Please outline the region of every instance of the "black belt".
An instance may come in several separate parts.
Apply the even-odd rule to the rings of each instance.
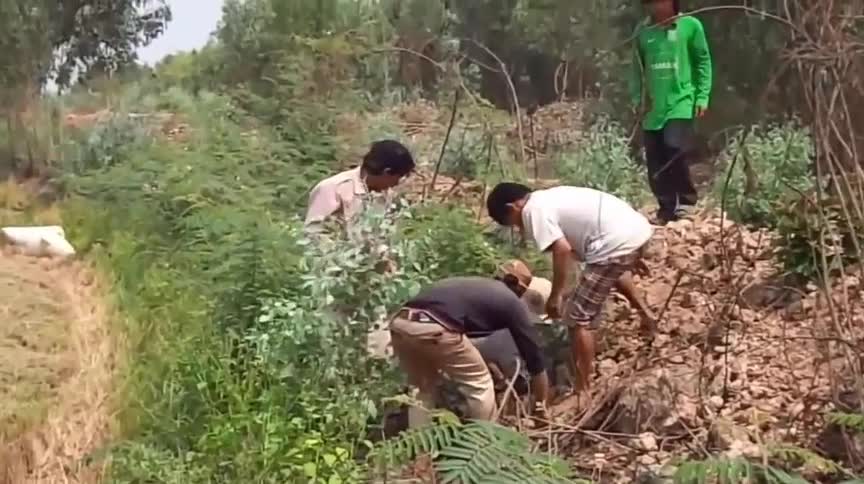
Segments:
[[[438,324],[448,330],[454,332],[465,333],[453,324],[448,322],[444,319],[426,310],[404,307],[396,313],[395,317],[404,319],[415,322],[430,323]]]

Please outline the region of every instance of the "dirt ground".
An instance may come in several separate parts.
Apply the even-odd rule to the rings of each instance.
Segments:
[[[110,332],[108,312],[103,303],[104,298],[90,270],[74,260],[63,262],[14,254],[5,248],[0,254],[0,484],[13,484],[68,482],[95,482],[101,473],[100,469],[88,468],[81,463],[87,455],[99,448],[109,434],[110,414],[107,397],[116,366],[114,341]]]

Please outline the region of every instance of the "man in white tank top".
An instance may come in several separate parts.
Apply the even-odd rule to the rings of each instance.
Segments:
[[[648,220],[624,201],[610,194],[588,188],[565,186],[533,191],[527,186],[515,183],[500,183],[490,193],[487,199],[487,206],[490,216],[501,225],[519,227],[524,235],[532,240],[542,252],[551,252],[553,259],[553,281],[546,307],[547,316],[552,319],[561,318],[569,329],[571,347],[579,374],[577,380],[577,392],[589,389],[595,354],[594,334],[604,303],[613,287],[619,290],[642,316],[643,330],[653,332],[656,323],[654,314],[635,289],[631,272],[646,269],[641,260],[642,249],[651,238],[653,230]],[[574,258],[585,263],[577,285],[565,303],[562,300]]]

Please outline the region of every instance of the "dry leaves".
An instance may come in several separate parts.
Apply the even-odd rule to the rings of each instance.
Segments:
[[[580,431],[562,432],[546,438],[545,444],[562,450],[582,469],[611,482],[632,482],[633,472],[659,472],[674,456],[725,453],[730,456],[761,456],[771,444],[808,446],[824,426],[824,412],[831,408],[832,376],[848,374],[850,347],[864,343],[862,296],[859,278],[851,275],[836,281],[832,296],[834,319],[826,295],[811,288],[785,287],[779,277],[772,246],[775,235],[765,230],[751,230],[721,219],[717,213],[702,213],[692,221],[681,221],[657,228],[646,258],[652,274],[637,284],[658,311],[669,301],[653,345],[638,337],[638,318],[623,301],[610,302],[603,330],[604,343],[593,401],[608,403],[557,414],[557,420],[564,425],[579,427]],[[590,433],[603,432],[604,439]]]

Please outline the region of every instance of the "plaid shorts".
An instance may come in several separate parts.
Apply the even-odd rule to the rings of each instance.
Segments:
[[[605,302],[620,276],[632,269],[641,256],[641,249],[632,253],[610,259],[598,264],[586,264],[576,288],[568,298],[564,306],[563,325],[570,327],[586,327],[590,329],[595,329],[599,326],[600,316]]]

